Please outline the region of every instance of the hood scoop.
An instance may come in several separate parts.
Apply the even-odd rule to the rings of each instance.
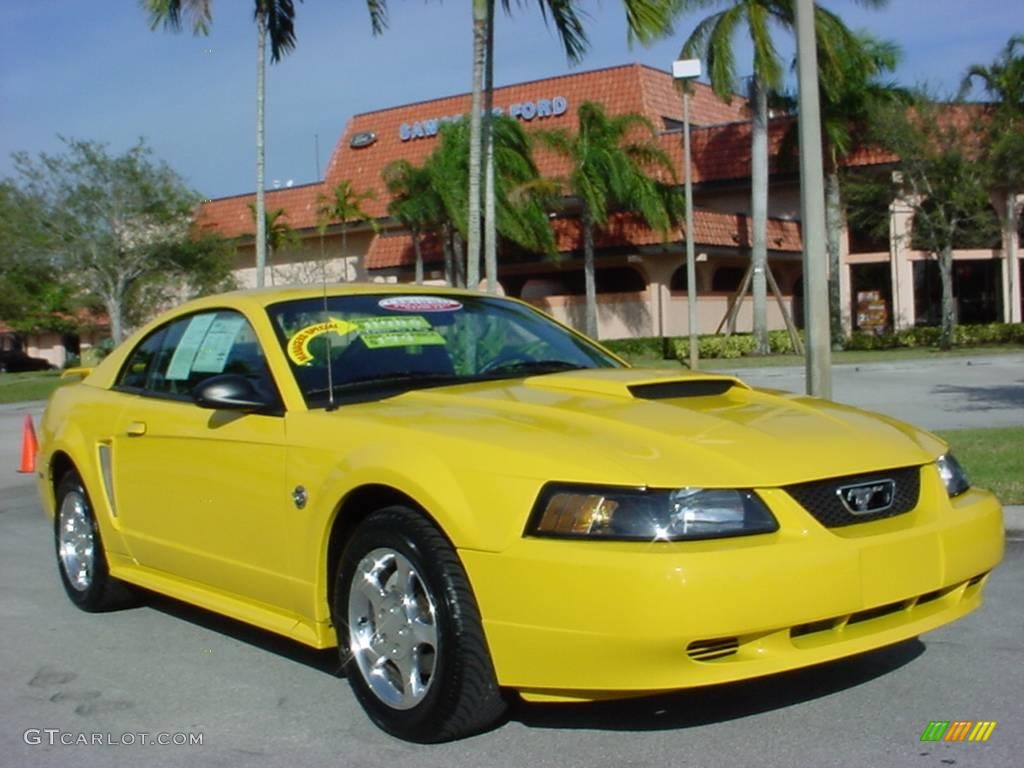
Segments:
[[[650,383],[633,385],[628,387],[629,392],[636,398],[641,399],[654,400],[721,395],[733,388],[738,382],[732,379],[690,379],[684,380]]]
[[[721,395],[734,388],[749,389],[747,385],[732,376],[698,373],[681,373],[677,371],[660,370],[612,369],[588,369],[526,378],[524,384],[530,388],[634,399],[657,400]]]

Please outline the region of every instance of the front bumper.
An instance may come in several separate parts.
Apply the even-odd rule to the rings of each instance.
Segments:
[[[980,605],[987,574],[1003,557],[1003,525],[1000,504],[990,493],[974,489],[950,501],[936,474],[924,470],[919,505],[901,516],[841,529],[824,529],[782,490],[759,491],[780,522],[779,532],[731,540],[644,544],[524,538],[500,554],[466,550],[460,552],[478,600],[499,682],[533,700],[589,700],[664,691],[749,678],[820,663],[896,643],[953,621]]]

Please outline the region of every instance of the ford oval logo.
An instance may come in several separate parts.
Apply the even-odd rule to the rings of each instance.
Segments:
[[[872,482],[841,487],[836,491],[845,509],[852,515],[863,515],[883,512],[889,509],[893,504],[895,495],[895,481],[891,479],[885,479]]]
[[[376,133],[369,131],[354,134],[350,141],[350,147],[355,148],[363,148],[372,145],[377,139]]]

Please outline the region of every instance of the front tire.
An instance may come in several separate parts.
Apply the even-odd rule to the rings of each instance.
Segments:
[[[129,586],[110,576],[99,530],[88,495],[77,473],[69,470],[61,479],[56,490],[57,512],[54,519],[54,539],[60,577],[65,590],[72,603],[86,612],[100,612],[122,607],[134,602],[134,593]]]
[[[333,608],[342,663],[356,697],[371,718],[382,729],[398,738],[421,743],[434,743],[473,735],[498,723],[508,706],[497,684],[475,600],[467,576],[451,543],[422,515],[406,507],[396,506],[377,511],[358,526],[342,554],[336,577]]]

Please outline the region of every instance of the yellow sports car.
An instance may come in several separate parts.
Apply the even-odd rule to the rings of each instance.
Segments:
[[[246,291],[198,300],[161,316],[119,347],[80,383],[57,390],[48,406],[40,434],[39,490],[54,530],[59,572],[71,601],[88,611],[111,609],[140,588],[160,592],[320,648],[338,647],[355,695],[376,724],[400,738],[428,742],[467,736],[499,722],[512,693],[531,701],[584,701],[639,695],[754,677],[848,656],[916,636],[973,611],[1003,551],[1002,508],[989,492],[973,488],[941,439],[896,421],[814,398],[754,390],[731,376],[632,369],[608,351],[521,302],[457,290],[384,285]]]

